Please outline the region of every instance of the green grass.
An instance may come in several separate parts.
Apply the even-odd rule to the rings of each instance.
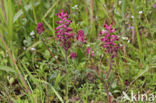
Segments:
[[[0,0],[0,79],[0,102],[5,103],[66,103],[67,101],[73,103],[90,103],[94,101],[94,103],[107,103],[107,95],[104,82],[106,82],[110,92],[112,95],[112,100],[117,101],[117,103],[127,103],[131,101],[121,101],[120,97],[123,97],[123,91],[130,95],[132,89],[136,94],[139,93],[156,94],[156,44],[156,18],[156,8],[153,8],[154,0],[93,0],[93,5],[89,0],[22,0],[20,5],[17,0]],[[65,67],[65,60],[64,62],[65,55],[64,51],[57,40],[55,40],[56,36],[55,29],[57,26],[56,22],[60,19],[55,15],[62,9],[69,11],[69,16],[72,21],[70,25],[74,30],[75,36],[78,30],[84,30],[85,36],[87,39],[87,43],[83,45],[80,44],[75,40],[67,54],[67,62],[68,79]],[[114,60],[112,70],[108,79],[103,81],[109,68],[107,64],[109,55],[105,53],[104,49],[101,48],[101,44],[98,36],[100,31],[104,29],[103,26],[106,21],[109,25],[113,21],[113,27],[116,28],[116,35],[120,36],[118,44],[121,45],[118,55]],[[38,22],[42,22],[44,24],[45,30],[41,37],[36,31],[36,26]],[[86,47],[91,47],[95,52],[95,57],[86,56]],[[73,50],[78,55],[76,59],[71,60],[69,55]],[[50,51],[54,54],[55,59],[46,48],[49,47]],[[122,40],[123,36],[128,37],[128,40]],[[42,42],[41,38],[45,40],[46,46]],[[29,34],[34,31],[34,36]],[[60,62],[56,63],[55,57]],[[148,103],[146,101],[137,103]],[[128,80],[128,85],[124,84]],[[73,7],[77,4],[77,8]],[[143,14],[138,12],[143,11]],[[129,28],[133,26],[133,29]],[[35,47],[35,50],[31,49]]]

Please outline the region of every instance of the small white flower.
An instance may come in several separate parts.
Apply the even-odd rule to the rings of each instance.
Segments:
[[[122,2],[123,1],[119,1],[119,6]]]
[[[144,11],[139,11],[139,14],[142,14],[143,12]]]
[[[26,50],[26,47],[25,47],[22,49]]]
[[[58,59],[58,56],[55,56],[56,59]]]
[[[34,36],[35,34],[35,32],[33,30],[30,34],[30,36]]]
[[[130,43],[130,40],[129,40],[126,42]]]
[[[134,16],[131,16],[132,19],[134,19]]]
[[[37,49],[35,48],[31,48],[32,51],[35,51]]]
[[[71,8],[73,9],[78,9],[78,5],[76,5]]]
[[[96,19],[98,19],[98,16],[96,16]]]
[[[128,37],[122,37],[123,40],[128,40]]]

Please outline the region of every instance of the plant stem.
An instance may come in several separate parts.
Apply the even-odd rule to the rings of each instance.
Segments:
[[[112,58],[114,57],[110,56],[110,60],[108,73],[106,75],[105,79],[103,81],[103,77],[101,80],[103,82],[105,90],[106,90],[107,96],[107,103],[112,103],[111,96],[109,94],[109,88],[105,81],[106,78],[106,81],[108,81],[108,78],[112,69]]]
[[[65,65],[66,77],[66,102],[68,102],[68,75],[67,62],[67,50],[65,50]]]
[[[106,80],[107,80],[109,76],[112,69],[112,56],[110,56],[110,60],[108,73],[106,75]]]
[[[109,94],[109,88],[106,83],[104,79],[102,77],[101,80],[104,86],[105,92],[106,90],[107,98],[107,103],[112,103],[111,100],[111,98]]]
[[[0,33],[0,37],[2,42],[4,46],[4,47],[8,53],[9,56],[13,64],[14,65],[17,72],[21,81],[24,85],[26,89],[26,93],[27,91],[30,95],[31,93],[31,91],[28,86],[25,80],[24,79],[24,78],[20,72],[20,70],[19,70],[17,65],[8,47],[5,41],[4,40],[2,35]]]
[[[41,37],[41,39],[44,45],[49,52],[52,58],[54,58],[57,63],[59,64],[59,62],[54,55],[46,44],[45,42],[47,41],[43,41],[45,40]]]

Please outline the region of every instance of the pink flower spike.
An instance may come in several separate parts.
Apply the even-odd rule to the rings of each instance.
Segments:
[[[65,12],[62,10],[61,9],[61,13],[57,13],[57,16],[62,20],[60,20],[55,23],[60,24],[55,28],[57,36],[57,37],[59,40],[60,44],[66,51],[70,48],[71,44],[71,40],[74,36],[74,33],[72,33],[73,29],[69,27],[69,26],[72,21],[70,20],[68,20],[68,12],[63,13]]]
[[[77,37],[76,37],[79,42],[81,42],[85,43],[86,42],[84,32],[83,30],[79,30],[77,34]]]
[[[70,54],[70,58],[73,59],[74,59],[78,56],[77,55],[75,52],[71,52]]]
[[[43,23],[39,22],[37,25],[36,30],[37,28],[37,33],[40,34],[44,31],[44,28]]]
[[[105,51],[110,54],[113,56],[111,57],[115,57],[117,53],[119,47],[118,46],[116,43],[116,41],[118,41],[119,40],[117,35],[111,34],[116,31],[116,30],[112,28],[113,24],[112,23],[108,26],[106,22],[104,25],[105,30],[100,32],[102,33],[101,34],[106,34],[104,36],[102,35],[101,36],[102,47],[105,48]]]

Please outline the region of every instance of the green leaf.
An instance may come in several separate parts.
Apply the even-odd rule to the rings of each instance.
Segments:
[[[132,84],[140,77],[146,73],[147,71],[148,73],[149,68],[148,64],[145,69],[146,70],[141,70],[134,78],[134,80],[130,83]]]
[[[84,56],[84,54],[81,50],[80,47],[77,51],[77,53],[78,61],[81,62]]]
[[[16,73],[16,72],[13,68],[6,66],[4,66],[0,65],[0,70],[3,71],[7,72],[7,73],[11,72],[12,73]]]

